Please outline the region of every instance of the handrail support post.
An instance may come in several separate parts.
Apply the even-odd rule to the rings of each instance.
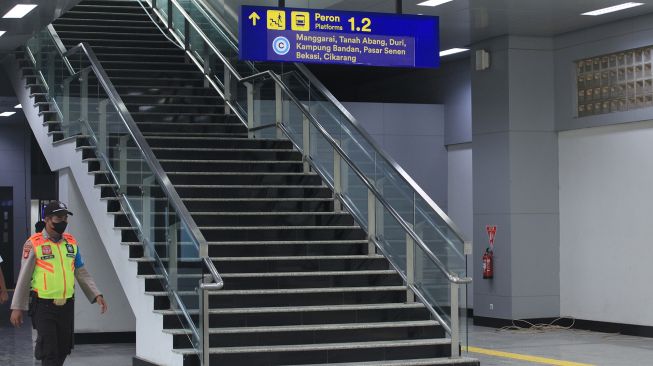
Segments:
[[[169,259],[168,264],[169,268],[168,269],[169,284],[168,284],[173,291],[179,290],[178,281],[178,222],[175,213],[170,211],[169,207],[166,205],[165,214],[165,225],[167,229],[167,238],[166,238],[168,250],[168,255]]]
[[[275,83],[275,122],[278,127],[276,128],[277,132],[277,138],[281,139],[284,138],[283,131],[279,127],[283,122],[283,96],[281,86],[277,83]]]
[[[153,175],[143,179],[141,191],[142,201],[142,224],[145,246],[145,257],[152,257],[155,250],[154,245],[155,245],[153,232],[154,232],[152,216],[153,211],[152,208],[151,186],[155,180]]]
[[[128,158],[127,143],[129,137],[128,135],[124,135],[120,137],[119,142],[119,182],[120,190],[124,193],[126,193],[127,175]]]
[[[173,4],[171,0],[168,0],[167,3],[167,26],[169,31],[172,31],[173,25],[173,14],[172,7],[173,9]]]
[[[255,122],[254,109],[255,111],[254,102],[254,85],[249,82],[245,82],[244,84],[246,88],[247,96],[247,126],[250,131],[254,126]],[[252,132],[248,132],[248,137],[253,138],[255,133]]]
[[[334,148],[333,157],[333,175],[334,197],[334,212],[343,212],[342,205],[340,200],[342,192],[341,167],[341,157],[338,151]]]
[[[224,95],[225,103],[224,110],[226,115],[230,114],[230,103],[228,103],[232,101],[232,75],[230,70],[226,63],[224,66]]]
[[[451,291],[450,298],[450,306],[451,337],[451,358],[460,358],[460,328],[459,319],[459,292],[460,284],[451,281],[450,286]]]
[[[190,24],[188,20],[184,17],[184,50],[189,52],[190,48]]]
[[[63,93],[63,105],[62,109],[63,119],[61,122],[62,126],[62,131],[65,131],[68,127],[70,123],[70,84],[73,79],[71,78],[66,78],[63,83],[64,90]]]
[[[210,366],[210,349],[209,316],[209,295],[208,290],[203,288],[202,285],[207,282],[203,275],[199,282],[198,290],[199,300],[199,338],[201,353],[199,356],[201,366]]]
[[[372,190],[368,189],[368,244],[368,254],[372,255],[376,254],[376,246],[374,242],[376,236],[377,228],[376,202],[376,198]]]
[[[104,99],[99,102],[98,106],[99,118],[98,122],[97,147],[101,154],[103,154],[108,157],[107,144],[107,106],[109,103],[109,99]],[[101,158],[101,164],[104,165],[104,162]],[[104,167],[105,170],[108,167]]]
[[[310,164],[309,162],[311,150],[311,146],[310,141],[311,143],[310,132],[310,123],[308,118],[303,114],[302,129],[302,134],[303,142],[302,146],[303,150],[303,173],[310,173]]]
[[[88,119],[88,112],[89,94],[88,96],[89,88],[88,82],[89,76],[90,68],[87,68],[81,71],[80,78],[81,83],[80,92],[80,120],[90,123]],[[84,129],[85,124],[81,124],[81,129]]]
[[[406,233],[406,263],[407,291],[407,303],[413,303],[415,300],[415,295],[413,292],[412,288],[415,284],[415,244],[413,239],[410,234]]]

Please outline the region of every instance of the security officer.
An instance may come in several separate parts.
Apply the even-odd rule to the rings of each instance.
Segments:
[[[36,233],[28,239],[23,248],[23,259],[11,307],[11,323],[18,328],[23,323],[23,311],[28,310],[38,334],[35,349],[35,358],[42,361],[42,366],[61,366],[72,349],[73,343],[74,291],[74,279],[76,279],[89,301],[99,304],[101,314],[107,311],[107,304],[84,265],[77,242],[73,236],[65,232],[68,216],[72,214],[63,203],[54,200],[44,208],[45,228],[42,233]]]

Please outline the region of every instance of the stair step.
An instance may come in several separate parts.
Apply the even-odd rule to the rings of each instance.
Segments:
[[[221,274],[222,279],[237,278],[241,278],[290,277],[324,276],[349,276],[372,275],[393,275],[398,273],[394,270],[353,270],[351,271],[338,271],[300,272],[283,272],[261,273],[227,273]],[[164,275],[158,275],[154,274],[152,275],[138,275],[139,278],[148,279],[163,279]],[[179,278],[201,278],[201,274],[178,274]]]
[[[244,290],[223,290],[209,291],[210,295],[222,296],[226,297],[240,295],[250,295],[254,296],[265,295],[292,294],[334,293],[349,292],[365,292],[388,291],[405,291],[409,288],[405,286],[373,286],[369,287],[351,287],[329,288],[315,288],[283,289],[266,289]],[[146,291],[145,294],[152,296],[168,296],[168,291]],[[196,291],[176,291],[181,296],[192,296],[197,295]]]
[[[361,362],[331,363],[327,365],[334,366],[434,366],[443,365],[480,366],[479,361],[475,359],[465,357],[455,358],[446,358],[434,358],[412,359],[395,360],[385,361]],[[295,365],[298,366],[324,366],[324,364],[305,364],[303,365]]]
[[[222,246],[231,245],[245,246],[250,245],[290,245],[294,244],[309,245],[341,244],[367,244],[369,240],[316,240],[312,241],[253,241],[231,242],[207,242],[208,245],[218,245]],[[142,242],[122,242],[121,245],[142,245]],[[153,245],[162,245],[167,244],[167,242],[153,242]],[[185,245],[183,244],[191,245],[191,242],[181,242],[180,245]]]
[[[359,259],[365,260],[374,259],[385,259],[385,257],[381,255],[338,255],[336,256],[276,256],[254,257],[209,257],[213,261],[221,261],[225,262],[236,261],[250,261],[254,262],[258,261],[265,262],[271,261],[300,260],[304,261],[311,260],[336,260]],[[155,262],[154,258],[143,257],[139,258],[131,258],[128,260],[135,262]],[[178,260],[181,262],[200,262],[200,258],[184,258]],[[162,262],[167,262],[169,258],[160,258]]]
[[[313,344],[285,346],[286,345],[277,346],[247,347],[210,348],[210,354],[255,353],[284,352],[314,351],[366,349],[371,348],[376,348],[426,346],[442,346],[451,344],[450,339],[428,339],[424,340],[407,340],[389,341],[367,342],[332,343],[328,344]],[[178,349],[173,351],[186,355],[195,354],[195,349]]]
[[[369,323],[354,323],[332,324],[308,325],[279,326],[251,327],[241,327],[213,328],[209,329],[209,334],[230,334],[253,333],[284,332],[316,331],[333,330],[338,330],[375,329],[399,327],[414,327],[439,326],[439,322],[432,320],[426,320],[422,321],[404,321]],[[190,335],[192,331],[184,329],[175,329],[173,330],[165,330],[166,333],[177,335]]]
[[[425,306],[420,303],[382,303],[378,304],[358,304],[303,306],[266,307],[242,308],[233,308],[209,309],[209,314],[222,314],[226,315],[247,314],[289,313],[310,312],[350,311],[371,310],[385,310],[392,309],[396,310],[403,309],[421,309]],[[166,309],[168,310],[155,310],[155,312],[164,315],[181,315],[181,310]],[[190,314],[198,314],[198,310],[190,310]]]

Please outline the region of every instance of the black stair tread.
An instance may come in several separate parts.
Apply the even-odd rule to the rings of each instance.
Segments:
[[[479,365],[479,360],[465,357],[455,358],[450,358],[444,357],[442,358],[434,358],[412,359],[382,361],[360,362],[330,363],[327,365],[336,366],[427,366],[450,365]],[[298,366],[324,366],[324,364],[305,364],[303,365],[295,365]]]
[[[115,7],[122,8],[126,8],[143,9],[140,5],[134,1],[128,2],[118,2],[114,5],[105,5],[110,3],[113,1],[106,1],[101,4],[103,5],[91,4],[87,4],[82,1],[76,5],[73,9],[93,9],[98,8],[96,9],[117,8]]]
[[[210,257],[210,260],[215,261],[263,261],[308,260],[344,260],[351,259],[355,260],[366,259],[366,260],[373,259],[385,259],[384,255],[332,255],[328,256],[276,256],[254,257]],[[150,263],[155,261],[155,258],[143,257],[138,258],[130,258],[129,261]],[[200,262],[200,258],[179,258],[177,262]],[[159,258],[163,262],[167,262],[169,258]]]
[[[369,241],[365,239],[361,240],[342,239],[340,240],[299,240],[291,241],[293,240],[283,241],[245,241],[233,242],[225,241],[223,242],[207,241],[207,245],[220,245],[224,246],[231,245],[272,245],[287,245],[289,244],[306,245],[341,244],[365,244]],[[135,242],[121,242],[122,245],[144,245],[140,242],[133,241]],[[153,245],[167,245],[167,242],[153,242]],[[189,242],[180,242],[179,245],[195,245]]]
[[[144,28],[151,28],[153,25],[150,19],[145,20],[129,19],[122,19],[82,18],[70,18],[65,16],[57,19],[53,22],[55,28],[59,25],[65,25],[61,23],[68,23],[67,25],[77,25],[78,22],[94,22],[92,23],[101,22],[107,22],[119,24],[126,24],[130,23],[135,24],[142,24]],[[73,22],[74,24],[68,24]]]
[[[280,272],[258,273],[247,272],[245,273],[225,273],[221,274],[222,279],[233,278],[252,278],[275,277],[294,277],[317,276],[359,276],[364,275],[397,274],[396,270],[350,270],[348,271],[316,271],[312,272],[308,271],[292,272]],[[139,278],[148,279],[164,279],[163,275],[150,274],[148,275],[138,275]],[[196,273],[198,274],[178,274],[178,278],[201,278],[202,274]]]
[[[170,175],[186,175],[209,176],[310,176],[314,177],[319,175],[316,173],[294,172],[213,172],[177,171],[168,171],[167,174]]]
[[[247,132],[208,132],[192,133],[170,132],[168,133],[156,132],[157,136],[164,134],[172,136],[183,137],[181,136],[187,137],[191,136],[192,137],[196,136],[199,137],[203,136],[220,137],[237,136],[241,135],[243,136],[247,136]],[[141,134],[147,138],[151,136],[151,132],[143,132]],[[141,122],[136,122],[139,123]]]
[[[160,52],[161,50],[165,50],[175,55],[175,54],[183,56],[183,50],[172,46],[165,45],[161,47],[154,47],[132,46],[125,46],[105,45],[95,44],[91,46],[93,50],[134,50],[141,51],[145,49],[152,49],[151,53],[156,51],[153,50],[159,50],[156,52]],[[99,56],[105,52],[95,52],[97,57],[101,59]],[[114,54],[112,51],[108,54]],[[132,54],[132,56],[136,54]]]
[[[189,99],[193,98],[202,99],[202,98],[209,99],[216,99],[222,102],[224,101],[218,94],[212,95],[206,95],[184,94],[141,94],[127,93],[123,93],[123,98],[179,98],[177,99],[185,98],[189,98]],[[159,105],[157,104],[150,104],[153,105]],[[138,104],[134,102],[133,104]]]
[[[303,211],[263,212],[258,212],[240,211],[236,212],[232,211],[226,211],[222,212],[216,211],[211,212],[197,211],[189,211],[190,215],[205,216],[237,216],[241,217],[246,216],[347,216],[351,215],[347,212],[331,212],[317,211],[313,212],[309,211],[307,212]],[[126,215],[124,212],[110,212],[109,215],[120,216]],[[159,212],[154,215],[167,215],[167,213]],[[140,214],[142,213],[137,211],[136,214]]]
[[[162,163],[185,163],[187,164],[200,163],[204,164],[209,163],[230,163],[253,164],[302,164],[302,161],[294,160],[217,160],[213,159],[203,160],[177,159],[157,159]],[[144,161],[141,159],[127,159],[127,162],[139,162]],[[100,160],[96,158],[88,158],[83,160],[89,162],[96,161]]]
[[[132,33],[132,31],[145,30],[150,30],[159,34],[158,30],[154,30],[150,28],[151,22],[149,21],[142,21],[142,26],[130,25],[125,25],[120,20],[98,19],[74,19],[77,20],[83,20],[92,23],[105,21],[106,22],[115,22],[115,24],[106,24],[90,26],[87,24],[81,24],[81,22],[76,22],[73,24],[67,24],[58,20],[53,23],[56,31],[59,32],[65,32],[76,31],[81,33],[85,33],[89,27],[92,27],[106,29],[110,29],[114,31],[119,31],[119,34],[123,34]],[[144,33],[134,33],[139,35]],[[132,22],[141,22],[139,21],[130,21]],[[126,23],[131,23],[128,20]],[[62,31],[63,28],[67,30]]]
[[[359,287],[343,287],[331,288],[327,287],[311,288],[270,289],[222,290],[208,291],[211,296],[223,296],[246,295],[250,295],[257,296],[269,294],[299,294],[322,293],[356,292],[396,291],[407,291],[409,287],[403,286],[361,286]],[[152,296],[168,296],[168,291],[146,291],[145,294]],[[176,291],[181,296],[188,296],[197,295],[196,291],[189,290],[187,291]]]
[[[294,202],[296,201],[301,202],[324,201],[328,202],[334,200],[334,198],[322,198],[318,197],[312,198],[287,198],[281,197],[251,198],[198,198],[189,197],[185,198],[182,198],[182,201],[195,202],[264,202],[289,201]],[[101,200],[112,201],[118,201],[121,199],[112,195],[107,197],[102,197]],[[169,199],[165,198],[157,197],[159,198],[152,198],[155,200],[167,201]]]
[[[72,33],[78,35],[76,34],[89,35],[105,35],[110,36],[115,33],[109,32],[102,32],[83,30],[78,30],[74,31],[70,30],[58,30],[57,33],[60,34],[68,34]],[[164,38],[163,34],[159,33],[144,33],[135,32],[131,33],[120,33],[120,35],[144,36],[151,37],[159,37]],[[76,39],[82,39],[81,38],[73,38]],[[60,37],[63,38],[68,38],[66,37]],[[67,37],[70,38],[72,37]],[[112,40],[115,41],[117,40]]]
[[[166,103],[162,104],[158,103],[142,102],[125,102],[124,104],[127,106],[147,106],[158,107],[162,106],[171,107],[224,107],[224,104],[210,104],[188,103]],[[125,95],[125,97],[133,97],[133,95]],[[193,124],[192,122],[187,124]],[[241,122],[240,125],[244,125]],[[172,96],[175,97],[180,97],[178,96]]]
[[[309,331],[332,330],[343,330],[385,328],[412,327],[439,326],[440,324],[436,320],[401,321],[391,320],[393,321],[382,322],[360,323],[346,323],[324,324],[296,325],[266,326],[258,327],[254,326],[248,327],[209,328],[209,334],[228,334],[251,333],[283,332],[296,331]],[[170,334],[179,335],[191,334],[191,330],[182,329],[167,329],[163,331]]]
[[[151,89],[155,90],[164,89],[173,89],[177,91],[182,90],[190,89],[203,90],[207,90],[207,88],[200,86],[184,86],[158,85],[154,86],[150,85],[133,85],[115,85],[116,89],[137,88],[146,89],[150,90]],[[132,95],[128,93],[123,94],[127,97]],[[213,93],[213,88],[209,90]],[[150,80],[150,77],[145,79]],[[139,94],[134,96],[140,96]],[[142,95],[145,96],[150,96],[148,95]]]
[[[231,185],[201,184],[175,184],[174,186],[178,188],[213,188],[217,189],[224,188],[242,188],[261,189],[284,188],[326,188],[326,186],[320,185],[255,185]],[[107,187],[116,188],[119,186],[117,184],[109,183],[100,183],[95,185],[95,187]],[[136,184],[127,184],[122,187],[142,187],[142,185]],[[122,227],[118,229],[130,229],[132,228]],[[158,187],[158,185],[153,187]]]
[[[93,48],[98,47],[103,44],[107,43],[132,44],[143,44],[143,46],[138,48],[145,49],[152,49],[167,48],[173,50],[179,50],[170,41],[166,39],[160,40],[146,40],[132,39],[128,40],[118,39],[87,39],[83,37],[61,37],[61,40],[65,43],[71,43],[75,44],[81,42],[89,42]],[[107,47],[113,47],[112,45]]]
[[[67,19],[78,19],[76,18],[67,17],[66,15],[85,14],[94,14],[111,15],[128,16],[132,16],[147,17],[147,14],[145,12],[131,13],[120,13],[104,11],[100,12],[83,11],[75,10],[73,9],[66,12],[62,18]],[[151,19],[147,21],[151,23]]]
[[[237,347],[228,347],[210,348],[210,354],[226,354],[249,353],[286,352],[297,352],[308,351],[331,350],[363,349],[374,348],[390,348],[420,346],[436,346],[451,345],[450,339],[440,338],[433,339],[404,340],[384,341],[362,342],[332,343],[318,344],[289,345],[273,346]],[[194,354],[197,352],[193,349],[176,349],[173,351],[186,355]]]
[[[212,230],[231,231],[229,230],[238,231],[246,230],[255,231],[268,231],[272,230],[276,231],[285,230],[309,230],[314,229],[318,230],[337,229],[360,229],[360,226],[356,225],[326,225],[322,226],[318,225],[294,226],[285,226],[279,225],[277,226],[197,226],[201,230]],[[135,230],[131,227],[114,227],[114,230]],[[168,228],[165,226],[154,226],[150,229],[157,230],[163,230]]]
[[[273,313],[300,312],[321,312],[361,310],[414,309],[421,309],[426,307],[422,304],[417,302],[411,303],[400,303],[356,304],[322,305],[294,306],[268,307],[238,308],[225,308],[209,309],[209,314],[250,314]],[[155,310],[156,313],[163,315],[178,315],[182,314],[181,310],[170,309],[164,310]],[[197,314],[198,310],[192,309],[188,311],[192,314]]]

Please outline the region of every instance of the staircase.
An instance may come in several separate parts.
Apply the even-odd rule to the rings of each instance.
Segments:
[[[205,77],[180,49],[162,34],[136,0],[83,0],[53,24],[66,49],[88,42],[209,245],[208,255],[224,280],[224,288],[208,294],[210,363],[216,365],[479,365],[475,359],[451,357],[450,341],[441,325],[421,302],[416,302],[401,277],[384,256],[368,250],[368,236],[349,213],[337,210],[333,192],[316,173],[305,172],[303,158],[288,139],[250,139],[247,128],[235,115],[225,114],[224,101],[214,89],[206,86]],[[184,328],[184,312],[170,300],[163,276],[157,273],[155,259],[145,249],[117,197],[117,185],[110,181],[87,135],[81,133],[75,137],[76,146],[102,198],[133,264],[154,307],[150,310],[160,317],[164,334],[172,340],[172,351],[183,359],[165,364],[200,365],[200,360],[192,342],[191,331]],[[161,193],[153,194],[153,246],[162,262],[176,261],[179,295],[185,304],[194,304],[187,311],[196,323],[199,315],[197,294],[194,290],[202,276],[201,264],[192,252],[192,243],[181,238],[176,259],[170,259],[166,242],[166,200]],[[54,142],[64,139],[60,120],[26,54],[18,53],[18,62],[34,102]],[[138,173],[138,159],[130,159],[127,151],[128,190],[143,189]],[[98,111],[90,110],[88,120],[98,119]],[[146,352],[168,352],[154,349]]]

